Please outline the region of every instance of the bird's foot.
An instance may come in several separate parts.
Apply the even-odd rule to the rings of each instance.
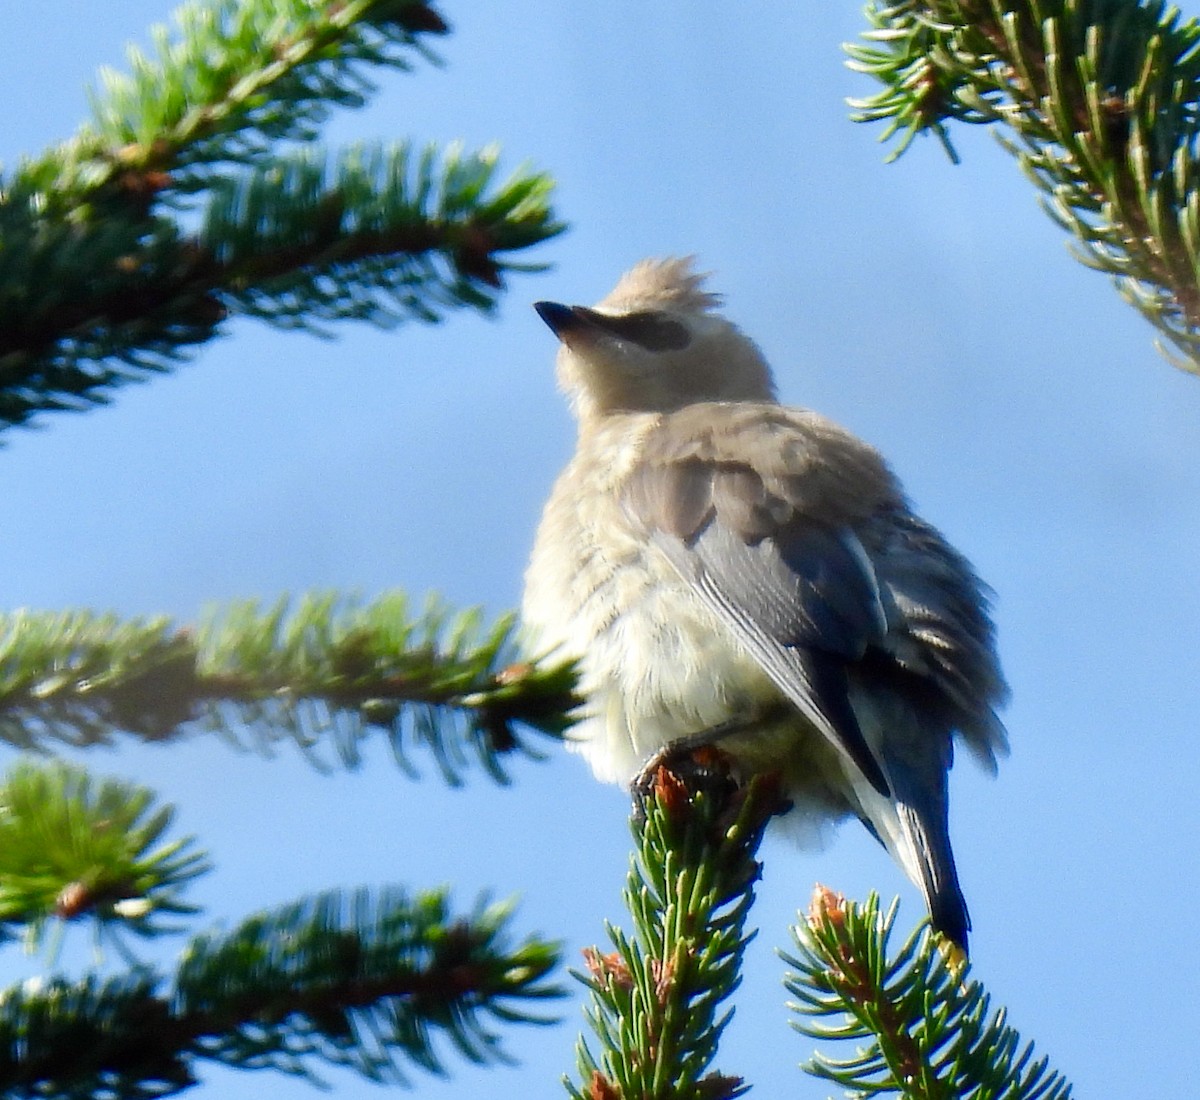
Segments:
[[[761,723],[762,715],[737,717],[676,739],[656,752],[642,767],[631,783],[636,819],[645,820],[645,800],[663,788],[664,775],[670,776],[676,786],[688,790],[719,787],[729,790],[737,788],[730,757],[718,748],[718,743],[728,737],[748,731]]]
[[[659,770],[664,768],[685,780],[691,775],[710,774],[718,770],[727,775],[730,769],[728,758],[716,748],[718,742],[728,737],[749,730],[761,720],[756,717],[737,717],[676,739],[654,753],[633,779],[631,787],[636,799],[645,797],[653,787]]]

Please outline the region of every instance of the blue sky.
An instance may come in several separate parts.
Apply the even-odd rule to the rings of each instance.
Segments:
[[[446,67],[387,76],[370,108],[332,120],[330,141],[371,138],[502,143],[508,165],[528,160],[557,174],[559,209],[572,231],[538,251],[552,272],[515,279],[496,319],[460,315],[438,328],[342,328],[332,343],[237,321],[178,374],[121,393],[112,407],[7,436],[1,553],[6,607],[89,607],[192,618],[208,603],[327,587],[369,594],[396,586],[497,612],[515,605],[541,501],[572,445],[572,423],[552,381],[553,339],[528,305],[537,298],[592,302],[642,256],[696,252],[735,320],[760,343],[776,370],[783,399],[830,414],[888,454],[923,514],[945,531],[996,590],[1001,652],[1015,695],[1006,716],[1014,751],[993,783],[963,754],[953,776],[952,834],[975,925],[973,963],[1013,1022],[1090,1096],[1194,1092],[1193,1049],[1200,1016],[1195,938],[1199,683],[1200,384],[1155,353],[1150,329],[1099,276],[1077,265],[1017,169],[985,131],[958,130],[959,168],[928,140],[888,167],[874,129],[850,123],[844,100],[869,88],[843,66],[840,44],[862,29],[857,4],[732,6],[707,3],[573,5],[517,0],[505,5],[444,4],[457,32],[442,45]],[[284,747],[270,760],[201,739],[157,751],[126,743],[85,757],[94,770],[145,781],[178,805],[180,829],[200,835],[218,867],[192,894],[219,922],[332,885],[452,882],[464,909],[480,891],[521,895],[518,925],[564,938],[571,966],[619,912],[628,848],[625,795],[595,783],[575,756],[519,765],[509,790],[477,777],[465,792],[405,780],[380,744],[357,774],[320,775]],[[775,949],[817,879],[852,896],[902,894],[905,926],[920,916],[919,897],[860,828],[848,826],[819,854],[769,840],[745,981],[718,1066],[757,1085],[756,1094],[825,1097],[830,1091],[795,1070],[812,1045],[789,1031]],[[0,53],[4,162],[69,135],[86,114],[85,84],[172,8],[159,0],[48,1],[7,11]],[[486,1072],[454,1065],[450,1082],[418,1079],[427,1098],[522,1092],[530,1100],[560,1096],[580,1019],[575,990],[560,1028],[513,1035],[519,1069]],[[227,1097],[316,1095],[301,1081],[209,1071],[205,1080]],[[375,1087],[334,1074],[340,1096],[376,1096]],[[13,981],[36,964],[10,954],[0,978]]]

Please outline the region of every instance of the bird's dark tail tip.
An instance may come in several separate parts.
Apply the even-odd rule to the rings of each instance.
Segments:
[[[966,955],[968,951],[968,940],[971,924],[965,900],[955,878],[948,890],[944,884],[937,894],[931,894],[925,889],[927,903],[929,907],[932,927],[948,939]]]
[[[920,888],[929,910],[931,925],[966,953],[971,922],[965,898],[962,892],[944,821],[935,816],[933,820],[910,805],[901,802],[897,807],[902,828],[911,846],[911,859],[901,858],[901,862]]]

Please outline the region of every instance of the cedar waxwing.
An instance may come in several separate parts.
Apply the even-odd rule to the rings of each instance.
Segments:
[[[739,773],[777,771],[801,829],[854,815],[882,843],[923,893],[934,925],[965,949],[970,923],[948,838],[947,783],[955,733],[991,771],[1007,740],[995,712],[1008,693],[998,664],[985,589],[966,560],[910,509],[898,481],[877,451],[817,413],[777,404],[771,372],[757,346],[714,309],[720,302],[685,258],[641,262],[593,309],[540,301],[535,308],[561,342],[557,374],[578,419],[578,447],[546,503],[526,577],[522,617],[535,651],[578,658],[585,704],[576,742],[600,779],[629,783],[655,754],[675,744],[701,743],[708,731]]]

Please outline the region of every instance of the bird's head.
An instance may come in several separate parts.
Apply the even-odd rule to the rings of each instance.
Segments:
[[[593,308],[544,301],[534,304],[538,313],[559,338],[558,375],[561,387],[569,394],[581,421],[619,412],[665,412],[703,401],[774,401],[774,387],[769,368],[757,346],[715,310],[721,299],[704,289],[704,276],[695,272],[691,257],[643,261],[622,276],[614,289]]]

